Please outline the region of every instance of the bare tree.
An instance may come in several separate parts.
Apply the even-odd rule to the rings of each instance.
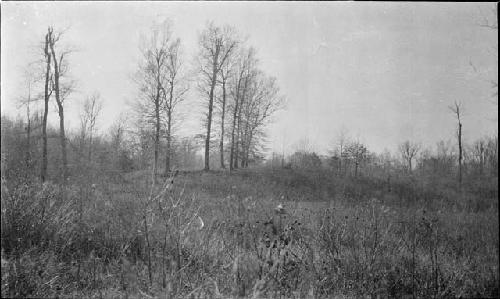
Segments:
[[[114,150],[116,154],[117,152],[122,145],[124,141],[125,137],[126,125],[126,115],[122,112],[114,122],[110,128],[109,131],[110,138],[113,150]]]
[[[250,151],[254,156],[260,151],[257,149],[265,134],[263,130],[273,114],[284,106],[284,98],[279,95],[279,90],[275,77],[267,77],[261,72],[257,72],[253,80],[249,89],[248,98],[243,109],[245,127],[241,135],[242,145],[242,167],[247,167],[250,159]]]
[[[25,128],[26,134],[26,166],[28,169],[31,167],[32,155],[31,142],[32,144],[31,136],[33,128],[32,127],[32,113],[33,103],[38,100],[37,96],[32,93],[38,80],[37,76],[34,70],[28,67],[24,69],[24,82],[26,90],[26,94],[19,98],[19,107],[26,106],[26,113],[27,123]]]
[[[472,155],[479,167],[479,175],[482,176],[484,172],[484,168],[486,159],[487,146],[487,142],[486,138],[480,138],[473,143],[472,148]]]
[[[238,168],[238,161],[240,157],[240,146],[243,147],[242,137],[243,133],[242,132],[242,113],[246,98],[247,91],[251,80],[251,70],[252,69],[248,68],[248,72],[245,77],[243,86],[242,91],[238,100],[237,119],[236,126],[237,124],[236,133],[236,140],[234,146],[234,168]]]
[[[112,157],[111,162],[114,167],[123,171],[130,170],[132,166],[130,156],[130,149],[127,145],[126,140],[127,134],[127,117],[125,113],[121,113],[108,130],[108,134],[111,146],[112,153]]]
[[[252,47],[247,49],[243,49],[239,55],[237,66],[237,72],[233,78],[231,93],[233,100],[231,138],[230,161],[229,159],[230,169],[238,168],[238,155],[241,126],[241,108],[244,104],[247,90],[250,81],[256,70],[255,69],[257,62],[255,55],[255,51]]]
[[[220,165],[222,169],[225,169],[224,158],[224,147],[225,125],[226,108],[227,98],[227,86],[228,80],[232,74],[233,67],[231,59],[227,59],[225,64],[221,67],[220,74],[221,79],[217,82],[221,85],[222,90],[221,105],[221,123],[220,142],[219,146],[220,150]]]
[[[463,113],[462,105],[459,103],[455,101],[453,106],[450,106],[449,108],[457,118],[458,123],[457,136],[459,151],[458,161],[459,163],[459,185],[461,188],[462,180],[462,164],[463,156],[462,135],[462,130],[461,113]]]
[[[156,181],[158,170],[158,165],[160,141],[160,135],[162,124],[161,112],[167,104],[166,101],[167,94],[166,89],[169,84],[169,78],[170,50],[173,44],[170,22],[166,21],[162,23],[154,25],[150,37],[143,36],[141,42],[140,50],[142,55],[139,70],[136,74],[135,80],[139,87],[140,94],[135,107],[138,113],[138,118],[145,118],[148,124],[151,124],[154,128],[154,137],[153,135],[154,148],[153,180]]]
[[[210,22],[205,29],[199,36],[199,48],[200,46],[199,57],[200,69],[203,79],[203,84],[208,88],[208,111],[206,125],[207,132],[205,138],[205,164],[204,169],[209,170],[210,141],[212,118],[214,102],[214,93],[219,73],[223,66],[236,49],[238,43],[235,34],[235,30],[230,26],[219,27]]]
[[[87,133],[89,138],[88,151],[88,162],[90,166],[92,162],[93,133],[94,134],[96,127],[96,122],[99,115],[102,109],[102,101],[99,93],[95,92],[95,93],[87,97],[84,103],[83,109],[82,122],[82,129]]]
[[[420,145],[412,142],[408,140],[399,145],[399,150],[403,160],[407,163],[407,169],[409,173],[411,173],[413,168],[412,167],[412,162],[413,160],[417,155],[420,149]]]
[[[337,135],[334,146],[336,147],[335,153],[336,151],[338,155],[338,175],[342,175],[343,160],[346,156],[346,146],[349,141],[348,132],[347,128],[343,126],[342,126],[338,132]]]
[[[187,92],[188,88],[186,81],[181,75],[182,70],[181,49],[180,51],[181,46],[180,39],[176,39],[169,47],[167,66],[168,74],[167,78],[168,84],[168,91],[163,86],[162,89],[164,98],[164,107],[167,119],[166,122],[166,140],[167,138],[166,152],[165,177],[170,172],[171,168],[173,125],[173,117],[175,108],[179,103],[183,101],[183,95]]]
[[[485,160],[487,160],[491,176],[498,177],[498,132],[496,135],[489,138],[488,139],[486,146],[486,155]]]
[[[71,52],[71,50],[64,50],[60,51],[59,56],[56,52],[56,44],[59,42],[60,38],[64,32],[60,31],[57,35],[51,34],[48,39],[48,43],[52,57],[53,67],[53,76],[52,87],[55,93],[55,97],[58,108],[60,131],[60,136],[62,159],[62,175],[63,183],[65,183],[68,175],[67,146],[64,121],[64,101],[74,88],[74,82],[70,81],[62,83],[61,79],[66,76],[68,69],[68,65],[65,59]]]
[[[46,36],[45,34],[44,51],[45,63],[46,65],[44,87],[44,110],[42,126],[42,158],[41,171],[40,176],[43,183],[46,179],[48,161],[47,156],[47,120],[48,116],[49,104],[50,97],[52,93],[52,89],[50,83],[52,80],[51,65],[51,61],[52,57],[49,51],[49,45],[53,38],[53,28],[49,27]]]
[[[172,34],[170,22],[165,20],[163,23],[154,25],[151,36],[144,39],[141,49],[142,55],[142,59],[136,81],[140,88],[141,97],[137,104],[141,117],[146,117],[154,125],[154,159],[151,190],[153,190],[157,179],[161,129],[162,125],[162,112],[166,112],[167,116],[166,125],[167,148],[166,155],[166,164],[165,175],[170,171],[172,115],[175,106],[182,100],[182,96],[186,90],[175,89],[179,75],[181,64],[179,55],[180,43],[180,39],[174,39]],[[147,243],[149,282],[152,283],[151,254],[147,228],[147,209],[145,209],[144,214],[145,236]]]

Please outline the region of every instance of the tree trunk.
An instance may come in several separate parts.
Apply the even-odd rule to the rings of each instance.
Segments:
[[[248,139],[247,144],[248,142],[245,157],[245,168],[248,168],[249,161],[249,157],[251,144],[253,137],[253,130],[250,130]]]
[[[482,143],[480,145],[480,174],[481,178],[484,172],[484,147]]]
[[[217,77],[218,58],[219,48],[217,48],[216,51],[213,64],[211,83],[209,95],[209,108],[207,122],[207,133],[205,143],[205,165],[204,170],[208,171],[210,169],[209,164],[210,137],[213,107],[214,91],[216,83]]]
[[[170,106],[167,113],[168,120],[167,121],[167,142],[166,157],[165,172],[165,176],[169,175],[168,174],[171,170],[171,142],[171,123],[172,111],[172,107]],[[173,87],[171,83],[170,98],[170,104],[172,103],[173,93]]]
[[[236,133],[236,136],[234,148],[234,155],[233,160],[234,158],[234,163],[233,167],[234,169],[238,169],[239,148],[240,132],[240,118],[238,117]]]
[[[222,108],[221,125],[221,129],[220,148],[220,160],[221,168],[225,170],[224,157],[224,124],[225,116],[226,96],[226,90],[225,83],[226,85],[225,79],[223,79],[222,84],[223,95],[222,96]]]
[[[67,176],[67,155],[66,142],[64,122],[64,113],[63,104],[62,100],[60,96],[60,86],[59,82],[60,76],[60,72],[59,68],[62,61],[62,55],[59,63],[57,59],[54,48],[54,40],[50,44],[54,66],[54,84],[55,96],[58,107],[58,110],[60,122],[60,137],[62,157],[62,172],[63,184],[66,184]]]
[[[153,178],[154,182],[156,182],[158,171],[159,148],[160,144],[160,128],[161,124],[160,117],[160,93],[161,89],[160,68],[160,58],[156,57],[157,72],[156,77],[156,94],[154,99],[155,111],[155,125],[154,148],[154,157],[153,174]]]
[[[167,108],[168,109],[167,114],[168,119],[167,122],[167,143],[165,175],[169,175],[168,174],[171,170],[171,145],[172,131],[171,133],[172,125],[172,115],[174,96],[174,90],[173,79],[168,83],[170,83],[169,98],[169,104]]]
[[[459,103],[455,102],[454,107],[450,107],[450,108],[456,116],[457,117],[458,125],[458,130],[457,134],[459,150],[459,155],[458,159],[459,165],[459,175],[458,180],[459,184],[459,188],[461,191],[462,183],[462,162],[463,158],[462,139],[462,125],[460,115],[460,110],[461,106]]]
[[[76,158],[78,167],[82,168],[83,170],[84,166],[82,160],[83,160],[82,158],[84,154],[85,150],[84,148],[85,144],[86,132],[86,125],[82,125],[82,130],[80,134],[79,145],[79,152]]]
[[[159,86],[157,89],[157,94],[155,100],[155,128],[154,149],[154,156],[153,175],[153,179],[156,181],[158,170],[159,147],[160,131],[160,120],[159,93]]]
[[[463,160],[462,153],[462,125],[460,121],[459,122],[458,138],[459,150],[459,184],[460,188],[462,184],[462,158]]]
[[[59,109],[60,127],[60,137],[62,156],[62,162],[63,166],[62,171],[63,184],[67,183],[66,182],[67,176],[67,156],[66,139],[65,134],[64,117],[64,113],[63,106],[58,104]],[[56,99],[57,97],[57,93],[58,93],[56,88]]]
[[[284,162],[285,158],[284,151],[282,151],[281,160],[281,168],[284,168]]]
[[[248,145],[248,138],[246,129],[246,125],[244,131],[243,129],[241,148],[241,164],[240,162],[241,168],[245,168],[246,162],[246,156]]]
[[[238,81],[236,92],[235,107],[233,113],[233,120],[232,125],[231,140],[230,159],[229,164],[230,170],[234,170],[234,164],[235,144],[235,134],[239,104],[239,93],[241,82],[241,75]]]
[[[240,134],[241,146],[240,145],[241,150],[239,154],[240,158],[240,167],[243,168],[244,168],[245,162],[245,158],[247,143],[247,139],[246,141],[247,135],[247,129],[248,123],[247,121],[243,129]]]
[[[210,169],[209,162],[210,139],[211,129],[212,114],[213,108],[213,96],[215,85],[215,80],[213,80],[211,86],[211,88],[209,98],[209,111],[207,121],[207,131],[205,143],[205,163],[204,170],[208,171]]]
[[[50,70],[51,60],[51,56],[49,52],[49,42],[52,38],[52,30],[50,27],[45,37],[45,45],[44,52],[46,59],[46,71],[45,75],[44,96],[44,112],[42,124],[42,140],[43,140],[41,173],[40,176],[43,183],[46,179],[47,167],[48,163],[47,154],[47,122],[49,105],[49,101],[51,92],[49,92]]]
[[[236,99],[236,103],[233,116],[233,120],[231,132],[231,144],[230,153],[229,166],[230,170],[233,170],[234,166],[234,157],[235,137],[236,121],[236,117],[238,106],[238,99]]]
[[[27,136],[26,157],[26,166],[28,171],[30,170],[31,158],[31,126],[30,111],[31,91],[31,86],[30,88],[27,101],[27,126],[26,130]]]
[[[245,123],[244,135],[242,139],[244,141],[242,144],[242,160],[241,162],[242,168],[247,168],[248,166],[249,151],[250,147],[251,138],[251,129],[249,116],[246,122]]]
[[[245,161],[244,166],[246,168],[248,168],[249,159],[250,149],[251,136],[249,136],[247,142],[247,144],[245,152],[245,156],[244,161]]]
[[[88,157],[89,167],[90,167],[91,163],[92,159],[91,161],[92,155],[92,141],[93,137],[92,130],[93,132],[93,127],[90,128],[89,143]]]
[[[243,107],[245,98],[248,81],[248,78],[245,78],[245,83],[238,113],[237,124],[237,133],[234,151],[235,151],[234,158],[234,168],[238,168],[238,160],[240,155],[239,150],[239,144],[241,137],[241,111]]]
[[[342,174],[342,162],[343,152],[343,148],[341,144],[340,149],[339,163],[338,166],[338,175],[341,176]]]

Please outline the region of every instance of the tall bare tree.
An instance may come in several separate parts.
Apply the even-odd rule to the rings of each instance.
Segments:
[[[242,146],[242,131],[243,127],[242,118],[242,114],[243,108],[245,104],[248,87],[252,79],[251,76],[251,69],[247,67],[247,73],[244,78],[244,83],[239,93],[238,102],[238,108],[236,112],[237,117],[236,126],[237,124],[236,131],[236,137],[234,147],[234,163],[233,167],[238,169],[238,162],[241,154],[240,151],[240,146]]]
[[[231,170],[238,167],[238,159],[239,153],[238,153],[241,128],[241,108],[244,104],[247,90],[250,81],[256,70],[257,60],[255,56],[255,49],[251,48],[242,49],[239,55],[231,89],[231,93],[233,100],[232,118],[231,137],[231,143],[229,165]]]
[[[67,60],[64,59],[71,53],[71,50],[61,50],[57,54],[56,47],[64,31],[62,31],[57,34],[51,34],[48,39],[48,43],[52,57],[53,67],[53,73],[52,88],[53,88],[58,109],[60,132],[60,137],[62,160],[62,175],[63,183],[65,183],[67,179],[68,173],[67,148],[67,143],[65,131],[64,116],[64,101],[74,88],[74,82],[72,81],[62,82],[62,79],[67,75],[68,67]]]
[[[261,72],[257,72],[256,76],[253,77],[244,109],[244,120],[245,125],[242,137],[242,167],[248,167],[251,152],[255,155],[259,152],[258,147],[265,134],[263,130],[266,124],[270,120],[270,116],[283,107],[284,103],[284,98],[279,95],[279,90],[275,77],[267,77]]]
[[[458,124],[457,134],[457,138],[459,150],[458,163],[459,161],[459,178],[458,176],[459,183],[460,188],[462,184],[462,166],[463,156],[462,135],[462,130],[461,113],[463,113],[463,108],[461,104],[455,101],[453,106],[448,107],[457,118]]]
[[[167,64],[168,76],[167,75],[168,89],[167,91],[163,86],[162,89],[164,98],[164,109],[166,113],[166,135],[167,143],[166,148],[165,177],[169,173],[171,169],[172,145],[173,132],[172,131],[174,122],[173,118],[175,109],[178,104],[183,101],[183,97],[188,89],[185,78],[182,77],[183,66],[181,56],[181,44],[180,39],[177,39],[170,44],[169,48]]]
[[[235,139],[237,119],[238,112],[239,108],[240,98],[240,91],[242,84],[243,79],[244,81],[244,74],[245,70],[244,65],[240,60],[240,64],[237,76],[234,77],[233,87],[231,91],[232,96],[233,100],[232,120],[231,135],[231,139],[230,154],[229,165],[230,171],[234,169],[236,164],[236,168],[238,164],[234,162],[235,158],[235,144],[236,140]]]
[[[53,28],[49,27],[46,35],[45,36],[44,46],[43,46],[46,68],[45,68],[44,91],[44,110],[42,126],[42,158],[41,171],[40,176],[43,183],[46,179],[48,161],[47,156],[47,123],[50,97],[52,93],[52,89],[50,83],[52,81],[51,62],[52,56],[49,50],[49,45],[53,38]]]
[[[223,66],[220,71],[220,78],[219,82],[221,85],[222,92],[221,103],[221,123],[220,142],[219,146],[220,150],[220,167],[225,170],[224,155],[224,147],[225,125],[225,121],[227,101],[227,84],[229,79],[232,74],[233,65],[231,59],[227,59],[225,64]]]
[[[136,108],[139,118],[145,118],[147,122],[154,127],[154,137],[153,135],[154,147],[153,181],[156,181],[158,170],[158,165],[160,146],[160,139],[162,124],[161,114],[166,104],[167,90],[169,83],[169,78],[170,50],[174,42],[172,36],[171,27],[170,22],[166,21],[160,24],[154,24],[150,36],[143,36],[141,40],[140,50],[142,54],[138,72],[136,73],[135,80],[139,87],[139,97],[136,103]]]
[[[208,109],[206,125],[205,148],[205,164],[204,169],[209,171],[210,167],[209,163],[211,130],[214,101],[215,89],[218,79],[219,73],[223,66],[229,58],[235,51],[238,43],[234,29],[229,26],[219,27],[210,22],[202,32],[199,37],[199,44],[200,50],[198,54],[201,74],[203,79],[202,82],[208,95]]]

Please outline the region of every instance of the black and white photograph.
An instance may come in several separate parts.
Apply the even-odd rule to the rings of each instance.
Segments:
[[[1,1],[1,298],[370,298],[499,298],[498,95],[498,3],[492,2],[213,1]]]

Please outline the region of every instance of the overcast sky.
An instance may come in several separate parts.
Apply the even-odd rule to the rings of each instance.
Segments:
[[[287,98],[287,109],[274,116],[274,123],[269,126],[269,147],[281,151],[282,146],[289,148],[305,137],[320,153],[325,153],[341,127],[345,127],[353,137],[358,138],[374,151],[395,150],[398,143],[410,139],[432,146],[440,139],[453,139],[456,123],[447,106],[456,101],[463,103],[465,112],[463,119],[465,140],[470,141],[485,134],[496,134],[498,123],[496,99],[492,98],[491,80],[498,81],[497,32],[477,25],[485,18],[492,20],[495,3],[419,3],[259,2],[40,2],[2,2],[1,7],[1,114],[24,114],[16,109],[15,99],[22,95],[22,68],[35,59],[36,45],[42,40],[49,24],[57,29],[68,28],[63,41],[79,50],[70,56],[71,76],[78,81],[78,91],[66,100],[67,126],[76,128],[83,98],[97,90],[105,101],[101,126],[107,128],[127,106],[127,102],[133,100],[137,89],[130,79],[138,65],[138,44],[140,34],[148,31],[153,22],[168,18],[173,21],[175,34],[182,39],[185,60],[191,62],[196,53],[197,38],[207,21],[232,25],[257,49],[261,68],[268,74],[277,77],[281,92]],[[202,133],[201,114],[196,108],[200,97],[194,87],[183,110],[190,112],[180,127],[180,134]],[[54,107],[49,116],[55,124],[57,115]]]

